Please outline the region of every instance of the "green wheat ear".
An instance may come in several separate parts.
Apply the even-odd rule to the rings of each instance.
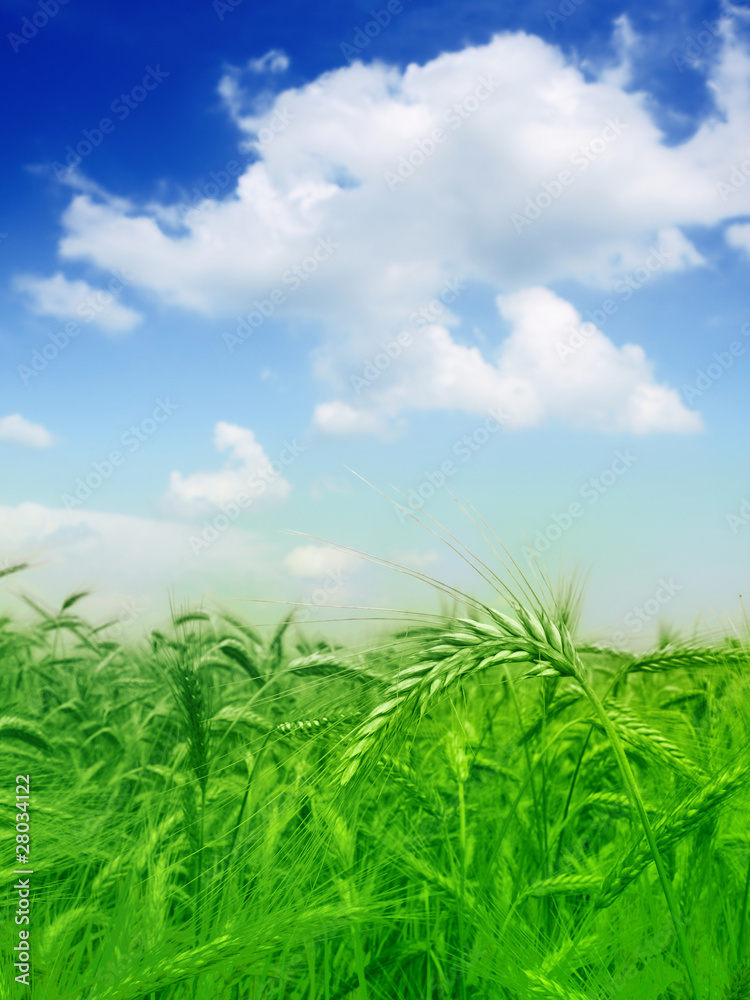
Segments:
[[[23,743],[38,750],[52,752],[52,746],[40,729],[30,721],[8,716],[0,718],[0,741],[11,740]]]
[[[748,766],[738,765],[726,770],[689,795],[672,811],[662,816],[654,825],[654,833],[660,851],[667,851],[705,821],[706,816],[713,815],[729,797],[741,789],[748,781]],[[603,881],[601,893],[595,904],[599,908],[607,908],[654,859],[648,844],[643,842],[616,865]]]
[[[540,973],[525,969],[525,974],[529,982],[529,999],[542,1000],[590,1000],[585,994],[569,987],[564,987]]]
[[[29,563],[23,562],[8,566],[0,569],[0,578],[25,570],[29,565]]]
[[[486,608],[490,621],[485,623],[470,619],[446,619],[438,625],[419,631],[417,662],[401,670],[387,691],[385,700],[374,709],[354,734],[354,745],[349,747],[343,757],[347,765],[341,779],[343,785],[349,782],[369,754],[378,754],[378,748],[391,725],[412,709],[422,714],[452,687],[494,666],[520,662],[528,664],[522,678],[545,676],[569,677],[580,682],[583,678],[583,667],[575,651],[569,630],[564,623],[556,624],[542,608],[536,613],[516,604],[515,619],[492,608]]]

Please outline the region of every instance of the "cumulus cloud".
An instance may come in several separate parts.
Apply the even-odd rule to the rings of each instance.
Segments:
[[[581,332],[581,316],[570,304],[544,288],[533,288],[497,299],[502,316],[513,324],[513,332],[501,348],[497,366],[499,376],[516,388],[518,404],[515,418],[513,403],[508,406],[515,424],[535,424],[551,416],[576,426],[643,434],[659,431],[689,432],[701,429],[700,415],[685,408],[677,391],[657,383],[642,348],[631,343],[618,348],[593,324],[586,325],[583,344],[574,335]]]
[[[28,296],[30,309],[37,315],[52,315],[59,319],[73,319],[79,322],[91,322],[106,332],[115,334],[127,332],[142,320],[142,315],[134,310],[117,302],[114,294],[125,286],[123,280],[117,277],[109,282],[109,290],[93,287],[84,280],[69,280],[60,271],[47,279],[24,274],[15,279],[16,288]]]
[[[171,472],[167,501],[172,508],[183,514],[198,514],[215,507],[233,504],[245,509],[262,497],[264,501],[284,501],[292,488],[282,473],[283,468],[295,459],[295,444],[285,446],[278,459],[270,460],[252,430],[224,422],[215,424],[214,441],[217,450],[229,453],[229,458],[220,470],[185,474],[175,471]]]
[[[403,354],[390,382],[385,376],[368,390],[365,404],[357,408],[342,400],[317,406],[314,421],[324,431],[340,434],[387,429],[389,420],[406,410],[454,409],[477,413],[495,412],[503,426],[517,429],[556,419],[575,427],[643,434],[660,431],[689,432],[701,429],[700,415],[685,408],[677,391],[657,383],[642,347],[629,343],[618,349],[593,323],[582,324],[582,317],[571,304],[543,287],[534,287],[496,299],[501,316],[513,326],[510,336],[500,345],[495,363],[485,360],[478,348],[455,343],[446,328],[432,325],[414,334],[414,343]]]
[[[700,267],[704,260],[682,231],[689,226],[709,227],[750,211],[750,184],[732,187],[731,200],[718,187],[729,182],[731,164],[742,161],[750,127],[750,57],[728,29],[709,80],[717,109],[685,142],[668,145],[654,120],[648,95],[628,89],[626,59],[638,43],[631,31],[621,69],[594,77],[567,61],[558,48],[526,33],[505,34],[402,70],[379,63],[351,65],[325,74],[304,86],[285,89],[260,110],[245,94],[237,74],[227,74],[219,88],[236,123],[260,157],[238,178],[236,190],[221,200],[208,199],[178,235],[161,226],[170,206],[139,208],[84,192],[75,196],[63,218],[62,256],[104,268],[128,267],[135,285],[167,303],[234,322],[277,290],[283,295],[273,314],[319,323],[325,333],[317,367],[333,386],[343,383],[354,359],[365,357],[384,335],[397,333],[415,308],[434,297],[446,278],[458,277],[488,286],[504,297],[563,280],[611,290],[628,271],[640,267],[656,240],[670,241],[674,251],[663,271]],[[440,379],[418,405],[474,408],[465,384],[470,374],[477,376],[482,400],[500,389],[510,394],[518,425],[537,423],[540,410],[595,427],[597,409],[584,418],[558,385],[551,404],[541,398],[550,381],[530,385],[530,371],[542,372],[534,333],[523,365],[517,340],[505,350],[499,366],[455,342],[445,326],[429,330],[424,344],[437,352],[430,366]],[[625,367],[616,395],[625,409],[604,415],[611,426],[685,430],[692,421],[651,378],[648,361],[633,348],[606,358]],[[376,431],[379,421],[344,399],[322,404],[318,424],[337,431]],[[312,271],[294,276],[321,237],[341,247]],[[273,133],[273,142],[260,142],[259,134]],[[459,364],[455,377],[445,366]]]
[[[341,551],[334,547],[326,546],[308,545],[295,548],[287,554],[284,560],[284,565],[294,577],[318,578],[331,574],[339,574],[349,570],[359,562],[356,557],[349,553]]]
[[[28,420],[17,413],[0,418],[0,441],[10,442],[34,448],[41,449],[51,446],[54,442],[54,437],[44,426]]]

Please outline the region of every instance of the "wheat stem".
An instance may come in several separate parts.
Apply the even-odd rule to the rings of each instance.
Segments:
[[[595,690],[583,676],[581,671],[580,684],[600,719],[609,739],[625,783],[636,808],[657,869],[658,874],[683,957],[695,1000],[700,1000],[701,996],[696,974],[684,929],[672,888],[641,796],[621,740]]]

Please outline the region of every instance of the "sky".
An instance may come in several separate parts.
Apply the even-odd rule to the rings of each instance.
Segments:
[[[308,629],[330,630],[333,617],[388,618],[388,612],[347,612],[339,606],[436,610],[439,598],[429,585],[381,563],[395,563],[493,601],[484,581],[438,537],[437,521],[495,567],[500,543],[523,572],[588,574],[585,633],[599,642],[649,643],[661,626],[729,630],[742,622],[750,525],[747,430],[750,347],[750,7],[714,3],[548,2],[334,2],[318,7],[287,0],[185,0],[184,4],[1,0],[6,142],[0,148],[0,568],[27,559],[29,570],[0,580],[0,604],[19,613],[23,594],[53,609],[72,591],[90,590],[81,612],[129,637],[166,618],[170,602],[240,611],[262,625],[279,620],[293,601]]]

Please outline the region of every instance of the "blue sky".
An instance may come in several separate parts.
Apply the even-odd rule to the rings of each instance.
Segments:
[[[642,643],[662,620],[715,627],[740,616],[750,524],[746,446],[750,313],[746,293],[750,248],[750,23],[745,8],[719,4],[547,3],[348,3],[187,2],[180,6],[3,1],[2,79],[9,101],[0,160],[4,196],[0,214],[0,562],[29,557],[35,568],[4,582],[1,600],[15,607],[22,592],[54,604],[73,589],[91,587],[91,616],[117,618],[134,631],[164,617],[168,595],[198,603],[262,598],[309,602],[315,621],[333,616],[335,604],[435,607],[429,588],[285,529],[352,546],[483,593],[480,581],[424,528],[402,515],[350,470],[395,498],[393,485],[477,549],[483,542],[440,483],[484,516],[522,567],[532,552],[553,576],[576,567],[592,570],[586,624],[592,635]],[[246,606],[254,616],[271,621],[282,609]]]

